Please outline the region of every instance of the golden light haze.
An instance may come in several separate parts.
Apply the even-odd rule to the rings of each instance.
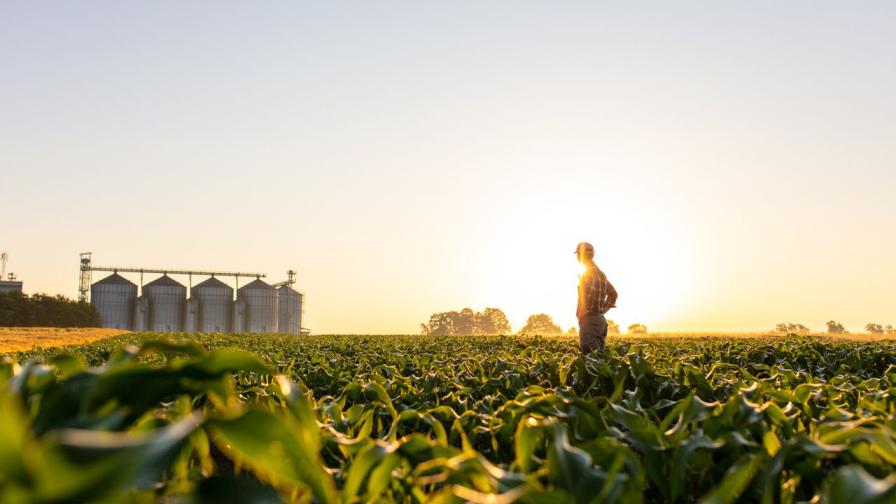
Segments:
[[[623,326],[639,321],[658,331],[761,331],[790,320],[819,330],[832,318],[856,332],[870,322],[894,323],[896,188],[896,75],[892,4],[817,2],[811,8],[773,3],[736,6],[655,4],[648,15],[631,7],[603,6],[454,2],[442,5],[405,4],[397,11],[335,5],[210,8],[199,5],[7,6],[0,13],[0,61],[8,77],[0,88],[0,165],[3,169],[2,242],[26,290],[77,295],[77,253],[92,250],[98,264],[267,271],[275,282],[293,267],[307,296],[306,325],[318,333],[416,333],[432,312],[492,306],[505,310],[517,330],[531,313],[546,312],[565,328],[575,325],[576,242],[593,242],[598,263],[619,291],[618,309],[608,315]]]

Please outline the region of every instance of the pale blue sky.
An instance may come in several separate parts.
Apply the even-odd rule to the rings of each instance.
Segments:
[[[434,310],[503,307],[517,328],[531,312],[547,311],[565,326],[573,325],[575,274],[571,250],[581,238],[596,242],[599,262],[622,293],[615,319],[667,330],[757,330],[787,319],[819,328],[832,316],[856,330],[869,321],[896,323],[893,288],[895,284],[896,160],[896,4],[889,2],[616,2],[279,2],[5,2],[0,2],[0,159],[2,180],[0,241],[27,290],[76,295],[77,253],[91,249],[100,263],[264,270],[277,277],[294,267],[308,296],[307,325],[318,332],[413,332]]]

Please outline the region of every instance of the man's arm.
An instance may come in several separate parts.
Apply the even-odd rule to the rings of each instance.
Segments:
[[[617,292],[613,285],[607,279],[607,309],[615,307],[618,296]]]

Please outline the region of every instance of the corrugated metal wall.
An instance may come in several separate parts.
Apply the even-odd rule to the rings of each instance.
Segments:
[[[233,288],[214,277],[209,279],[193,287],[191,296],[198,304],[199,309],[198,332],[230,332],[233,307]]]
[[[269,333],[278,331],[278,319],[279,303],[277,289],[259,279],[258,279],[238,289],[237,299],[244,301],[246,305],[246,318],[244,331],[250,333]]]
[[[137,295],[137,285],[114,272],[113,274],[91,285],[91,303],[98,312],[102,327],[128,330],[133,328],[134,309]]]
[[[302,326],[302,294],[288,286],[283,286],[278,289],[279,305],[279,320],[278,324],[280,333],[289,334],[300,334],[300,330]]]
[[[186,296],[186,287],[178,282],[165,275],[144,286],[143,295],[149,302],[149,331],[158,332],[171,332],[183,330],[183,325]]]

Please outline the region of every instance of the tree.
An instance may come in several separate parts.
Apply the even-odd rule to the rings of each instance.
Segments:
[[[620,328],[618,324],[612,320],[607,319],[608,333],[609,334],[620,334]]]
[[[881,324],[874,323],[870,323],[865,326],[865,330],[869,333],[874,334],[884,334],[885,330]]]
[[[845,328],[841,323],[831,320],[826,323],[827,327],[827,332],[831,334],[846,334],[847,332]]]
[[[647,334],[647,326],[643,324],[637,323],[629,326],[628,331],[629,334]]]
[[[501,310],[497,308],[491,308],[487,307],[482,313],[476,314],[476,334],[491,335],[510,334],[512,333],[509,321],[505,313]]]
[[[567,331],[566,335],[575,337],[579,335],[579,332],[577,328],[575,327],[570,327]]]
[[[511,334],[511,329],[508,319],[502,310],[495,308],[486,308],[483,312],[478,313],[469,308],[465,308],[460,311],[452,311],[432,314],[427,324],[421,324],[421,333],[425,335],[441,336],[446,335],[482,335]]]
[[[431,315],[428,324],[421,324],[421,330],[422,334],[427,335],[439,336],[456,334],[454,323],[454,318],[452,315],[458,312],[443,312]]]
[[[476,312],[469,308],[463,308],[454,319],[454,326],[457,334],[464,335],[470,335],[475,334],[476,324]]]
[[[802,324],[786,323],[780,323],[775,327],[775,332],[787,334],[807,334],[811,331],[808,327]]]
[[[519,334],[542,335],[553,335],[562,334],[563,330],[560,326],[555,324],[550,316],[546,314],[537,314],[530,316],[527,320],[526,324],[519,332]]]
[[[896,330],[893,326],[888,324],[884,329],[885,334],[889,335],[893,335],[896,334]]]
[[[0,326],[11,327],[98,327],[100,323],[99,315],[93,306],[85,302],[71,300],[60,295],[54,296],[43,294],[36,294],[30,295],[14,293],[12,294],[0,294]]]

